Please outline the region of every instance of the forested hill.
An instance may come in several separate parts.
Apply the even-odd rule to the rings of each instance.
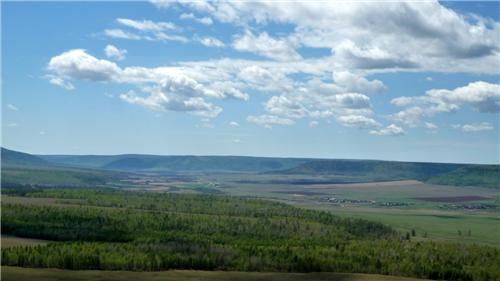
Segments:
[[[479,186],[493,188],[500,188],[500,165],[486,165],[407,162],[367,160],[317,159],[232,156],[165,156],[132,154],[116,155],[31,155],[2,148],[2,166],[55,167],[78,168],[135,172],[184,173],[224,172],[239,173],[265,173],[278,175],[298,175],[326,177],[333,182],[363,182],[402,180],[411,179],[437,184],[464,186]]]
[[[337,178],[341,182],[356,182],[385,181],[411,179],[423,181],[438,184],[464,186],[480,186],[494,188],[500,188],[500,165],[451,164],[443,163],[401,162],[391,161],[361,160],[317,160],[307,162],[290,169],[270,172],[274,174],[291,175],[319,175]]]
[[[495,247],[466,244],[423,241],[412,241],[409,233],[402,235],[382,224],[358,219],[338,217],[328,212],[302,209],[281,203],[256,199],[208,195],[128,192],[116,190],[98,190],[52,189],[19,191],[14,189],[12,195],[23,195],[26,202],[35,197],[68,200],[64,205],[34,205],[2,203],[2,233],[22,237],[44,239],[55,241],[46,245],[2,249],[1,258],[2,266],[42,267],[78,270],[109,270],[158,271],[175,269],[278,272],[352,272],[460,281],[500,280],[500,273],[497,268],[500,261],[500,251]]]
[[[39,157],[29,154],[15,151],[4,148],[1,148],[1,163],[2,167],[11,166],[32,166],[36,167],[45,166],[51,166],[48,162]]]
[[[96,168],[103,169],[127,171],[170,172],[218,171],[223,172],[262,172],[276,170],[289,169],[313,159],[283,158],[261,157],[231,156],[167,156],[127,154],[125,155],[104,156],[102,155],[84,155],[80,156],[62,155],[38,155],[48,162],[77,167]]]
[[[94,186],[100,186],[117,179],[117,174],[113,172],[80,168],[75,168],[57,164],[58,163],[52,163],[34,155],[15,151],[4,148],[1,148],[1,187],[11,186],[61,186],[72,187],[77,186],[81,187]]]

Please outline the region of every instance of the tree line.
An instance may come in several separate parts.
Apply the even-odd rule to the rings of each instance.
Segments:
[[[326,212],[300,209],[284,204],[262,200],[210,195],[194,195],[138,193],[104,190],[44,190],[26,192],[24,196],[46,197],[75,200],[80,205],[68,206],[43,206],[8,204],[2,206],[2,233],[58,241],[43,246],[6,248],[2,250],[2,265],[34,267],[52,267],[66,269],[132,270],[141,271],[176,269],[301,272],[322,271],[372,273],[434,279],[457,280],[500,280],[500,273],[497,267],[500,262],[500,250],[494,247],[440,242],[419,242],[403,239],[392,229],[381,224],[363,220],[343,219]]]

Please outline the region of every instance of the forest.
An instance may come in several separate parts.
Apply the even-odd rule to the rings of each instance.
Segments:
[[[2,204],[2,233],[23,237],[46,239],[54,242],[39,246],[6,248],[2,250],[2,265],[72,269],[89,269],[151,271],[176,269],[296,272],[347,272],[372,273],[434,279],[457,280],[500,280],[500,249],[482,245],[412,240],[412,235],[400,233],[385,225],[360,219],[340,218],[328,212],[302,209],[285,204],[266,200],[215,195],[129,192],[110,189],[19,189],[9,193],[26,197],[55,198],[64,205],[41,206],[26,204]]]

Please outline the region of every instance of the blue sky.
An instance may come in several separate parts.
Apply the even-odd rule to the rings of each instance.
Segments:
[[[42,154],[116,154],[123,153],[274,156],[375,159],[446,162],[499,163],[499,113],[500,109],[499,62],[499,2],[454,2],[364,3],[346,4],[330,2],[188,2],[154,1],[150,2],[33,3],[25,2],[2,2],[2,145],[12,149]]]

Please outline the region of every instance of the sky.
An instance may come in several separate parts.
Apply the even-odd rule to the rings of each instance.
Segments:
[[[500,2],[446,2],[424,1],[403,2],[277,1],[272,2],[226,1],[154,1],[148,2],[2,2],[2,146],[35,154],[112,154],[135,153],[169,155],[239,155],[293,157],[372,159],[410,161],[470,163],[499,163],[500,61]]]

